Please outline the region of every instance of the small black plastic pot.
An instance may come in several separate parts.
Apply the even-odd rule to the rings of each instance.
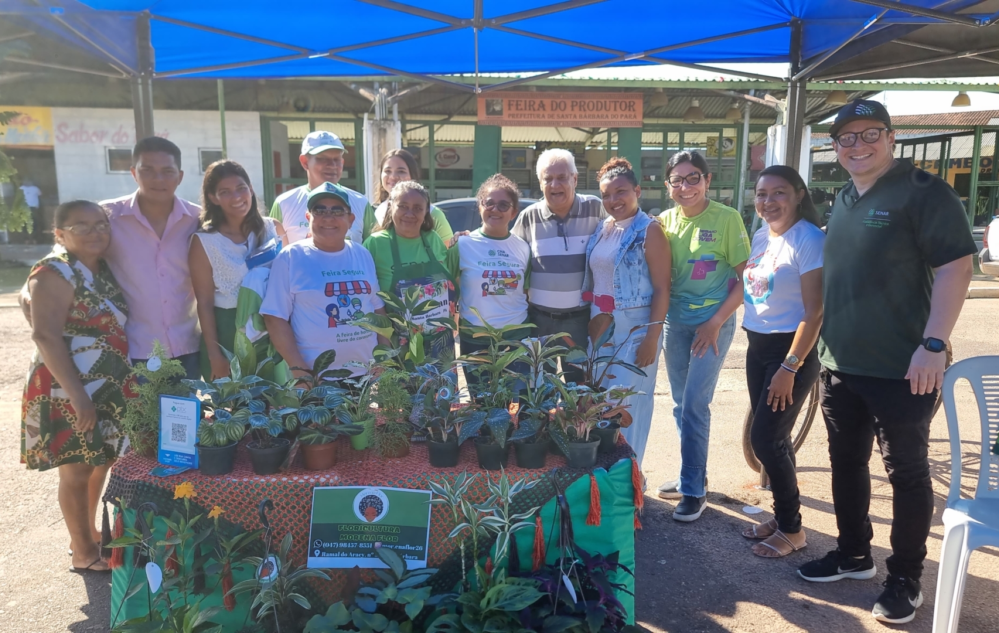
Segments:
[[[427,443],[429,454],[429,461],[431,466],[439,468],[448,468],[457,466],[459,460],[460,450],[460,446],[455,438],[448,441],[440,442],[428,439]]]
[[[509,445],[501,447],[499,444],[488,441],[492,438],[475,437],[475,446],[479,465],[482,469],[495,471],[506,467],[508,461]]]
[[[591,430],[591,438],[595,437],[600,440],[599,453],[608,453],[614,450],[621,432],[619,425],[613,423],[605,428],[596,427]]]
[[[290,440],[279,437],[272,440],[273,446],[266,448],[260,448],[256,442],[251,442],[246,446],[249,452],[254,473],[258,475],[270,475],[278,472],[290,448]]]
[[[205,475],[222,475],[230,473],[233,469],[234,459],[238,443],[234,442],[228,446],[216,447],[209,447],[198,444],[195,445],[198,452],[198,468],[201,473]]]
[[[600,445],[600,441],[594,438],[587,442],[568,442],[567,458],[568,466],[574,468],[592,468],[596,463],[598,452]]]
[[[521,468],[530,469],[537,469],[544,468],[549,447],[547,442],[514,442],[514,448],[516,465]]]

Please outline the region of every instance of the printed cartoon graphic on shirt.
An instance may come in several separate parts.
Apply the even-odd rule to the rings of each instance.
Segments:
[[[708,273],[716,271],[718,263],[714,254],[706,254],[697,259],[690,259],[686,262],[694,264],[691,274],[691,280],[702,280],[706,279]]]
[[[355,281],[331,282],[326,283],[324,293],[327,297],[336,297],[336,301],[327,305],[326,310],[329,328],[336,328],[339,324],[348,322],[363,314],[361,299],[356,295],[371,295],[371,287],[369,282],[364,280],[353,280]]]
[[[522,278],[521,274],[513,270],[484,270],[482,276],[484,280],[481,285],[483,297],[501,295],[506,295],[513,292],[518,289],[520,282]]]
[[[775,273],[781,266],[777,265],[769,270],[761,269],[762,260],[768,252],[764,252],[758,257],[752,259],[747,263],[744,274],[745,299],[754,305],[765,303],[773,291]]]

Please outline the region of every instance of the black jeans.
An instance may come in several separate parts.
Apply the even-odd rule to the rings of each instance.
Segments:
[[[888,478],[893,490],[893,514],[890,540],[893,554],[886,559],[888,572],[919,580],[927,551],[926,544],[934,509],[928,458],[929,430],[936,394],[912,395],[909,380],[879,378],[827,371],[822,378],[822,408],[828,433],[834,505],[839,533],[838,544],[841,551],[848,556],[865,556],[870,554],[873,531],[869,516],[871,488],[869,465],[873,440],[877,439]]]
[[[575,345],[586,351],[589,342],[588,331],[590,316],[589,305],[585,308],[558,314],[558,318],[553,318],[548,310],[530,305],[528,315],[528,322],[537,326],[531,330],[530,337],[538,337],[563,332],[568,333]],[[583,373],[578,367],[562,362],[565,382],[581,383],[583,379]]]
[[[783,410],[774,411],[767,400],[771,382],[790,350],[795,333],[764,334],[746,330],[749,343],[746,360],[746,370],[751,406],[754,416],[751,438],[754,451],[770,479],[774,512],[778,527],[783,533],[798,533],[801,528],[800,502],[796,474],[795,455],[790,435],[796,419],[819,374],[820,367],[815,346],[805,357],[795,377],[792,393],[793,403]]]

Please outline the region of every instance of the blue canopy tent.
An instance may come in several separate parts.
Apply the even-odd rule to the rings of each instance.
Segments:
[[[198,0],[1,0],[0,20],[27,33],[39,33],[86,53],[100,64],[84,67],[29,58],[8,58],[17,62],[132,78],[137,133],[152,133],[152,80],[174,77],[217,78],[340,77],[381,75],[415,77],[473,93],[492,91],[570,71],[597,67],[665,64],[711,69],[710,63],[789,63],[787,122],[791,131],[800,128],[804,81],[816,77],[836,78],[837,73],[901,76],[915,68],[944,76],[984,75],[999,62],[987,56],[999,51],[999,30],[989,27],[999,19],[999,0],[703,0],[685,8],[655,0],[421,0],[336,0],[321,5],[303,0],[218,0],[208,3]],[[923,33],[937,33],[942,42],[906,42],[902,55],[884,51],[883,45]],[[489,72],[538,73],[480,87],[475,76]],[[776,78],[725,70],[755,78]],[[864,58],[877,48],[877,57]],[[801,145],[788,140],[789,149]]]

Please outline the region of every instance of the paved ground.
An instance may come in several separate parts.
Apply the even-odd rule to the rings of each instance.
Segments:
[[[875,524],[875,557],[880,570],[877,580],[814,586],[795,577],[794,570],[801,562],[835,547],[835,522],[831,511],[830,480],[823,427],[817,424],[798,456],[808,550],[774,562],[753,557],[738,531],[767,514],[750,517],[741,510],[748,504],[769,508],[768,494],[756,489],[757,477],[743,462],[740,429],[748,402],[744,380],[745,337],[738,335],[728,358],[713,408],[714,425],[709,460],[711,487],[709,508],[696,524],[678,524],[669,518],[673,505],[647,496],[643,530],[637,534],[637,618],[647,629],[672,633],[714,632],[843,632],[887,630],[868,614],[885,575],[883,562],[887,552],[892,495],[882,468],[875,462],[872,518]],[[56,502],[57,474],[28,472],[18,462],[20,392],[31,349],[27,328],[14,308],[0,308],[0,338],[3,342],[0,366],[0,509],[0,633],[106,632],[109,620],[109,587],[106,579],[68,574],[67,536]],[[999,566],[994,549],[972,555],[961,625],[962,633],[995,632],[999,627]],[[942,530],[939,519],[950,478],[948,433],[942,412],[934,422],[931,453],[937,508],[924,580],[927,600],[914,623],[897,630],[929,633]],[[968,301],[953,340],[957,359],[982,354],[999,354],[999,298]],[[652,488],[676,473],[679,447],[670,414],[671,402],[664,370],[660,371],[656,413],[646,466]],[[966,418],[961,430],[967,463],[976,452],[979,440],[977,418]],[[967,417],[973,405],[969,388],[959,392],[959,411]],[[966,470],[965,487],[974,485]]]

